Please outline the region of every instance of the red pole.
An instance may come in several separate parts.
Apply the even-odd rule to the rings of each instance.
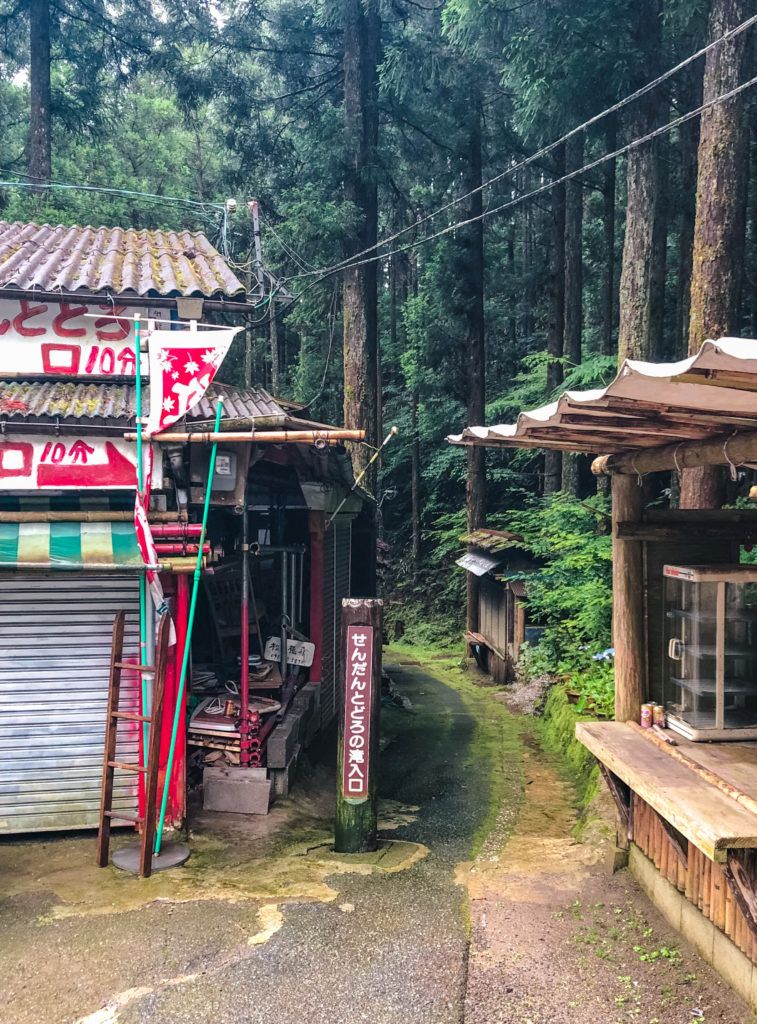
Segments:
[[[250,754],[249,689],[249,552],[247,490],[245,485],[244,500],[244,508],[242,518],[242,572],[241,601],[240,688],[241,717],[240,728],[240,764],[247,767],[250,763]]]

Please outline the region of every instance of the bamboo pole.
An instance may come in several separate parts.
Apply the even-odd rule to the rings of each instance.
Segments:
[[[715,465],[738,464],[757,461],[757,431],[752,430],[725,437],[721,436],[710,440],[699,440],[663,445],[657,447],[600,456],[592,462],[592,472],[596,475],[643,475],[652,472]]]
[[[198,543],[199,548],[196,561],[180,674],[176,697],[176,702],[164,782],[159,820],[156,831],[155,856],[160,855],[175,749],[182,709],[182,703],[189,661],[192,633],[203,558],[202,550],[205,540],[218,444],[214,442],[211,449],[202,520],[202,527]],[[217,406],[215,427],[217,432],[220,425],[223,403],[223,398],[219,397]]]
[[[319,443],[329,444],[344,441],[362,441],[365,437],[365,431],[344,429],[274,430],[258,431],[254,429],[247,431],[195,431],[163,432],[152,435],[151,440],[155,442],[186,443],[253,443],[257,444],[308,443],[314,444]],[[131,442],[138,441],[138,433],[128,432],[123,435],[125,440]]]
[[[134,522],[134,511],[106,511],[94,510],[64,511],[41,511],[0,511],[0,523],[40,523],[73,522],[89,523],[104,522]],[[176,523],[178,529],[180,525],[178,512],[150,512],[149,519],[151,523]]]

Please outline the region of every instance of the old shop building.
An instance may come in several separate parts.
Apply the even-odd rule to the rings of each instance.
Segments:
[[[127,609],[126,656],[137,660],[138,580],[143,567],[134,537],[133,512],[136,453],[125,435],[135,427],[134,316],[154,321],[246,314],[257,301],[203,234],[0,223],[0,754],[0,833],[88,827],[97,824],[112,621],[117,610]],[[245,519],[253,549],[251,573],[258,600],[258,632],[250,647],[260,658],[261,630],[280,637],[283,617],[290,636],[307,638],[315,646],[311,666],[299,672],[297,682],[313,681],[319,698],[317,725],[327,725],[336,711],[337,616],[341,598],[351,592],[353,526],[365,503],[352,489],[349,458],[340,447],[305,444],[254,444],[255,433],[317,427],[260,389],[242,390],[216,384],[180,425],[185,432],[209,430],[218,394],[224,394],[223,428],[251,431],[249,444],[222,445],[211,497],[211,516],[193,663],[213,667],[224,684],[237,673],[242,626],[238,610],[242,523]],[[197,547],[194,526],[208,481],[208,452],[205,444],[156,445],[150,516],[178,638],[167,676],[167,707],[173,708],[186,630],[189,575]],[[187,735],[181,734],[172,785],[168,819],[177,824],[186,814]],[[137,789],[130,777],[117,775],[115,807],[126,811],[136,805]],[[119,752],[126,760],[139,755],[139,728],[124,731]],[[125,690],[128,703],[137,708],[137,681]]]

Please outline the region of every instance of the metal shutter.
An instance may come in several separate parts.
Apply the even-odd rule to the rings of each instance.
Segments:
[[[322,664],[321,723],[323,728],[331,722],[337,713],[340,675],[341,671],[341,610],[342,598],[350,596],[351,550],[351,522],[341,523],[337,520],[326,535],[324,546],[324,627]]]
[[[116,610],[127,609],[124,656],[138,658],[138,577],[60,572],[0,576],[0,833],[96,827],[98,821],[112,624]],[[136,775],[116,772],[113,808],[135,811],[137,803]],[[138,724],[123,722],[119,727],[118,759],[132,763],[138,759]],[[138,710],[138,677],[127,672],[122,679],[121,709]]]

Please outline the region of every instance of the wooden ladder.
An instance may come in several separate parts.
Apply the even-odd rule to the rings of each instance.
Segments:
[[[152,859],[156,828],[159,758],[170,620],[168,613],[162,615],[158,624],[155,666],[139,665],[123,661],[123,648],[125,613],[122,609],[116,614],[113,626],[105,741],[97,851],[97,862],[100,867],[108,866],[111,827],[113,820],[128,821],[141,826],[141,840],[139,876],[149,877],[152,870]],[[122,670],[153,676],[152,712],[150,716],[119,710]],[[150,725],[146,765],[120,762],[116,758],[117,733],[119,720]],[[115,769],[144,775],[144,816],[112,809]]]

